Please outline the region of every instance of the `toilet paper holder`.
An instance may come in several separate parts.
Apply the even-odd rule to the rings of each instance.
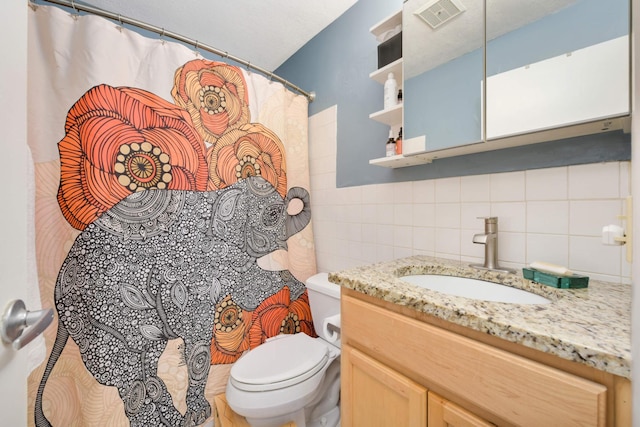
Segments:
[[[338,333],[338,335],[341,331],[340,326],[336,325],[332,323],[328,323],[327,325],[327,329],[331,332]]]
[[[336,314],[331,316],[325,317],[322,324],[322,331],[320,336],[329,342],[335,342],[340,340],[341,332],[341,318],[340,314]]]

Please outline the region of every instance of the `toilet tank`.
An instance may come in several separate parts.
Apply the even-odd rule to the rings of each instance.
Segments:
[[[328,273],[319,273],[308,278],[306,282],[309,298],[309,302],[316,333],[321,334],[324,320],[328,317],[336,315],[340,313],[340,286],[328,281]]]

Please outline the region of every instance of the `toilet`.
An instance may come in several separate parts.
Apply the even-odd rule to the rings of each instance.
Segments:
[[[314,327],[319,338],[312,338],[303,333],[278,335],[269,339],[261,345],[246,353],[232,366],[226,390],[226,400],[231,409],[245,418],[250,425],[261,427],[277,427],[292,421],[299,427],[334,427],[340,425],[340,345],[339,334],[329,324],[339,327],[340,315],[340,287],[328,281],[328,273],[318,273],[306,281]]]

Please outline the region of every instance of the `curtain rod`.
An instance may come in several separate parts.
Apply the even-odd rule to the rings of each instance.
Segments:
[[[230,54],[227,52],[208,45],[199,43],[198,41],[147,23],[88,5],[75,3],[75,1],[61,0],[41,0],[43,1],[71,8],[77,12],[81,11],[86,12],[116,21],[122,24],[127,24],[164,36],[170,37],[178,41],[194,46],[196,50],[201,49],[231,60],[259,72],[268,77],[276,80],[295,91],[305,96],[312,103],[316,96],[315,92],[307,92],[285,79],[275,74],[271,71],[266,70],[247,61]]]

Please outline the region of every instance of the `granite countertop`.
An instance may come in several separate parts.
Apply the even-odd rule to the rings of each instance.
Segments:
[[[329,280],[344,287],[396,304],[409,307],[441,319],[576,362],[629,379],[631,378],[631,285],[590,280],[588,288],[580,289],[559,289],[526,280],[519,274],[501,273],[470,268],[467,263],[424,256],[415,256],[407,258],[330,273]],[[413,274],[436,274],[475,278],[503,284],[535,293],[551,300],[550,304],[516,304],[484,301],[448,295],[416,286],[402,281],[400,277]]]

